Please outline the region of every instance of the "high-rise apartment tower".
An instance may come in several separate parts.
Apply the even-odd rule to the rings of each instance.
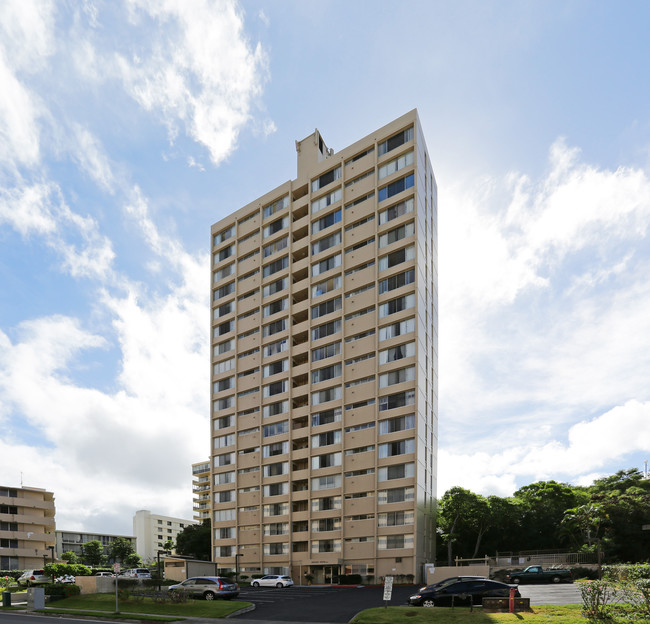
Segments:
[[[247,573],[283,573],[302,583],[308,573],[317,582],[328,582],[342,574],[360,574],[366,580],[392,574],[421,576],[423,563],[433,561],[437,446],[437,228],[436,183],[415,109],[337,153],[327,147],[318,131],[297,143],[298,175],[212,226],[212,339],[211,498],[213,529],[213,557],[220,567]]]

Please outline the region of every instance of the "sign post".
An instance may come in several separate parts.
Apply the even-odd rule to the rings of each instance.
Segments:
[[[120,570],[120,563],[114,563],[113,567],[115,578],[115,613],[117,614],[119,613],[118,594],[118,578]]]
[[[393,580],[393,576],[386,576],[384,579],[384,594],[383,592],[384,607],[387,608],[387,602],[391,600],[392,592]]]

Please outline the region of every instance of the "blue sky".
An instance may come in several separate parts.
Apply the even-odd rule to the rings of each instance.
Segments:
[[[136,509],[191,518],[191,463],[208,457],[209,228],[212,223],[297,174],[294,143],[319,128],[329,147],[339,150],[417,106],[439,186],[440,317],[439,494],[457,484],[484,494],[506,495],[538,478],[580,483],[650,460],[650,120],[648,4],[639,2],[318,1],[234,2],[155,0],[61,2],[5,0],[0,11],[0,484],[44,487],[56,493],[58,527],[129,534]]]

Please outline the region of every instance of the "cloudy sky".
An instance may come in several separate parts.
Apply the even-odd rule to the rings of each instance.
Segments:
[[[440,317],[439,494],[457,484],[481,493],[505,495],[538,479],[582,483],[650,460],[650,48],[648,3],[550,0],[545,2],[336,0],[296,1],[122,0],[64,2],[5,0],[0,3],[0,485],[41,487],[55,492],[58,528],[131,534],[133,513],[140,508],[191,519],[191,463],[208,457],[210,224],[297,174],[294,142],[319,129],[330,147],[339,150],[417,106],[439,185]]]

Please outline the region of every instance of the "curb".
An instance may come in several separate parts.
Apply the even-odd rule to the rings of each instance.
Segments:
[[[245,607],[239,610],[229,614],[224,617],[224,619],[235,617],[239,616],[244,614],[255,610],[256,606],[253,602],[249,607]]]

